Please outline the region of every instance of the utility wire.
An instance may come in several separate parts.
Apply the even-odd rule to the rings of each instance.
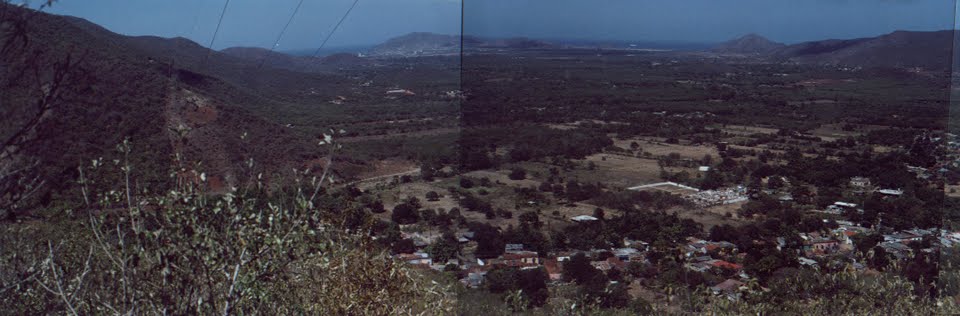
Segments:
[[[330,38],[337,30],[347,17],[357,4],[360,0],[355,0],[351,6],[341,18],[331,31],[327,35],[322,43],[315,53],[313,57],[317,57],[320,53],[322,49]]]
[[[212,46],[214,43],[221,26],[227,9],[230,2],[230,0],[226,0],[219,19],[214,33],[208,46],[208,53],[201,64],[201,69],[204,68],[207,61],[212,53]]]
[[[291,24],[301,7],[305,0],[300,0],[295,9],[288,20],[278,36],[275,42],[268,51],[272,53],[279,44],[283,37],[286,31]],[[266,62],[270,55],[269,52],[263,56],[257,68],[259,70]]]

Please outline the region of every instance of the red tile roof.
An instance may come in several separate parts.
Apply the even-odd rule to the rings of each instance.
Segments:
[[[718,260],[714,262],[711,264],[715,267],[716,267],[734,270],[738,270],[742,269],[742,266],[738,264],[732,263],[722,260]]]

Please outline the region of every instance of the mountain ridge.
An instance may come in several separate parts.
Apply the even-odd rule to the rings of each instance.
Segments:
[[[275,170],[286,170],[312,158],[316,151],[293,149],[311,148],[309,136],[301,135],[251,111],[252,104],[277,104],[281,102],[264,97],[272,87],[264,84],[250,89],[257,83],[242,76],[256,65],[213,51],[187,39],[121,35],[81,18],[49,14],[0,4],[10,14],[30,15],[23,52],[1,56],[3,64],[17,64],[28,58],[42,64],[54,65],[74,56],[75,71],[84,75],[64,86],[63,99],[37,130],[36,140],[23,153],[39,161],[51,195],[72,194],[66,189],[76,176],[77,163],[100,157],[116,159],[116,144],[129,137],[134,149],[131,158],[141,173],[142,187],[157,188],[172,180],[166,172],[172,169],[174,153],[180,153],[188,161],[204,161],[208,177],[220,182],[210,190],[223,190],[240,182],[243,157],[255,159],[268,175]],[[31,94],[30,87],[25,85],[8,87],[3,104],[24,104],[8,98]],[[19,126],[21,117],[6,117],[1,121],[8,126]],[[278,70],[266,69],[265,74],[290,74]],[[21,81],[32,82],[34,77],[28,73]],[[303,81],[304,75],[299,77],[280,80]],[[239,130],[248,134],[242,143]],[[25,112],[18,107],[8,110]],[[41,79],[50,76],[40,72]]]
[[[790,45],[774,42],[755,34],[748,34],[715,46],[709,51],[723,55],[752,55],[774,61],[832,65],[841,65],[865,67],[918,68],[943,70],[951,68],[952,63],[954,32],[949,30],[939,31],[905,31],[901,30],[873,37],[846,39],[831,39],[803,42]]]

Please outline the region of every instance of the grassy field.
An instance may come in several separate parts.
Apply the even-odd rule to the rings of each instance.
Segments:
[[[660,170],[655,160],[606,154],[597,154],[586,157],[586,159],[580,161],[584,166],[592,162],[596,167],[594,170],[584,169],[573,170],[567,173],[567,178],[575,179],[580,182],[593,183],[601,182],[610,187],[627,187],[659,180]]]
[[[689,218],[703,225],[705,231],[709,231],[712,227],[720,225],[727,224],[734,226],[740,226],[748,221],[737,216],[737,211],[743,204],[743,202],[731,204],[710,207],[708,208],[674,208],[669,210],[669,212],[675,212],[681,218]],[[729,218],[726,214],[730,214]]]
[[[721,130],[726,133],[737,135],[769,134],[776,134],[778,131],[778,129],[774,128],[740,125],[727,125],[721,128]]]
[[[668,144],[665,139],[656,137],[640,137],[624,140],[615,140],[615,146],[630,150],[630,144],[635,141],[640,145],[640,150],[651,153],[654,156],[665,156],[674,153],[679,154],[682,158],[700,160],[706,155],[710,155],[716,158],[720,156],[715,146],[711,144],[696,145],[682,144]]]

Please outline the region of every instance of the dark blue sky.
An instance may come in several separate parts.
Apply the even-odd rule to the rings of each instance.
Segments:
[[[948,0],[467,0],[463,16],[466,34],[489,36],[525,36],[539,38],[609,39],[648,41],[664,40],[699,42],[718,42],[749,33],[757,33],[774,40],[788,43],[833,38],[850,38],[874,36],[898,30],[949,30],[954,22],[954,3]],[[210,42],[224,0],[60,0],[49,12],[82,17],[122,34],[135,35],[184,36],[205,45]],[[461,30],[460,0],[360,0],[359,4],[331,39],[327,46],[375,44],[392,37],[416,31],[456,34]],[[231,0],[214,47],[249,46],[269,47],[274,42],[299,0]],[[353,0],[306,0],[277,49],[284,50],[316,48]]]

